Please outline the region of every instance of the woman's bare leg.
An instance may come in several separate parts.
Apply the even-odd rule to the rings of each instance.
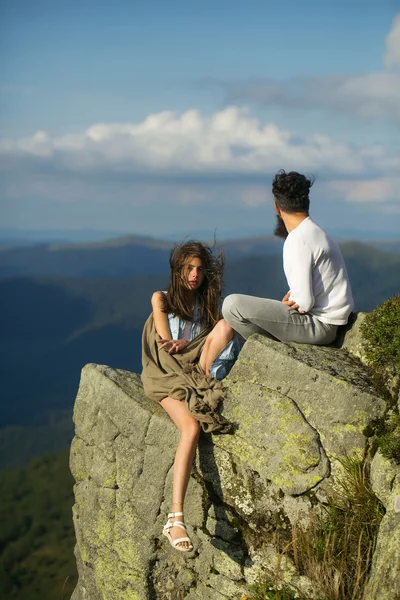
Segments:
[[[203,348],[200,359],[200,365],[208,377],[210,374],[210,369],[213,362],[216,357],[233,338],[235,333],[232,327],[222,318],[215,326],[208,336]]]
[[[184,500],[189,480],[200,431],[200,427],[199,423],[189,412],[185,403],[169,397],[165,397],[160,403],[180,431],[181,435],[175,456],[174,465],[171,512],[183,512],[183,508]],[[171,527],[170,533],[172,540],[186,536],[180,527]],[[184,547],[189,547],[188,542],[182,542],[177,545]],[[178,517],[170,521],[184,521],[183,517]]]

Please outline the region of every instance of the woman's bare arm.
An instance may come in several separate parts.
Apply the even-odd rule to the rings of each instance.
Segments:
[[[160,337],[158,341],[160,349],[165,349],[169,354],[173,354],[182,350],[190,343],[186,340],[172,340],[172,337],[168,322],[168,315],[163,311],[164,301],[163,292],[155,292],[152,297],[151,301],[153,309],[153,315],[156,331]]]
[[[152,295],[151,302],[153,310],[153,316],[154,320],[155,328],[158,334],[162,339],[167,340],[171,340],[172,336],[169,328],[168,319],[167,313],[163,312],[164,303],[164,299],[162,291],[157,291]]]

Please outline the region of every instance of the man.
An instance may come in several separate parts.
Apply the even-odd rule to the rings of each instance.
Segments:
[[[309,190],[314,181],[296,172],[286,173],[282,170],[275,175],[272,187],[278,224],[274,233],[285,240],[283,251],[283,263],[289,290],[281,302],[274,300],[238,294],[229,295],[225,300],[222,309],[225,320],[246,339],[254,332],[283,341],[323,345],[331,343],[336,337],[338,326],[346,324],[354,305],[351,289],[345,265],[340,249],[309,216]]]

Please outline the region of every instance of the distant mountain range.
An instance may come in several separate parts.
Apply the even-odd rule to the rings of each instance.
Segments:
[[[69,245],[43,245],[30,248],[4,249],[0,250],[0,304],[0,376],[2,384],[2,401],[0,411],[0,467],[22,464],[33,454],[63,448],[72,433],[71,412],[79,381],[80,369],[89,361],[141,372],[141,333],[144,322],[150,311],[150,298],[153,291],[166,288],[168,281],[168,259],[171,242],[132,237],[100,243]],[[225,278],[225,294],[236,292],[280,299],[288,291],[282,267],[281,242],[275,238],[248,238],[224,243],[227,259]],[[369,311],[395,293],[400,293],[400,255],[381,251],[359,242],[344,242],[342,246],[358,310]]]
[[[127,236],[99,242],[72,244],[38,244],[34,246],[8,247],[0,247],[0,277],[33,276],[104,278],[112,278],[119,279],[166,272],[168,268],[168,258],[173,242],[146,237]],[[252,255],[277,255],[281,253],[282,242],[274,236],[269,237],[251,238],[236,240],[229,240],[221,243],[229,261]]]
[[[137,234],[128,229],[124,232],[119,232],[107,230],[81,229],[44,229],[38,230],[0,227],[0,246],[30,246],[38,244],[63,243],[73,244],[82,243],[100,242],[121,237],[143,237],[143,233]],[[207,229],[197,229],[195,225],[191,231],[172,231],[165,234],[165,239],[172,242],[184,239],[189,236],[206,241],[214,238],[214,233],[219,241],[234,240],[241,238],[265,237],[266,233],[271,226],[271,222],[251,225],[242,222],[237,229],[222,230],[222,229],[215,230],[211,227]],[[350,227],[342,226],[343,227],[328,230],[329,235],[337,239],[362,241],[382,249],[381,243],[391,243],[399,240],[395,231],[379,232],[372,230],[355,230]],[[155,237],[148,233],[147,236]]]
[[[13,228],[10,227],[6,228],[0,228],[0,246],[21,246],[48,243],[67,243],[98,242],[128,234],[126,233],[104,230],[82,229],[77,230],[65,229],[45,229],[37,230]]]
[[[173,242],[148,237],[126,236],[99,242],[72,244],[39,244],[34,246],[6,247],[0,248],[0,277],[33,276],[104,278],[120,279],[166,272],[168,265],[168,257]],[[220,245],[224,248],[228,262],[255,255],[281,255],[282,241],[274,236],[222,241]],[[376,254],[378,262],[382,263],[382,256],[374,251],[379,250],[378,245],[382,246],[381,250],[394,254],[400,254],[400,241],[375,242],[375,245],[343,240],[341,246],[359,248],[359,252],[370,252],[370,255]]]

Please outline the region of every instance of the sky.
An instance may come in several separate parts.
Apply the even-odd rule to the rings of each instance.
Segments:
[[[0,228],[39,230],[94,230],[178,238],[215,232],[222,238],[271,233],[275,221],[271,186],[273,176],[280,169],[314,175],[316,180],[311,192],[311,216],[329,232],[337,236],[387,238],[400,237],[400,4],[391,0],[262,1],[258,0],[126,1],[80,0],[58,3],[53,0],[2,0],[0,7]]]

